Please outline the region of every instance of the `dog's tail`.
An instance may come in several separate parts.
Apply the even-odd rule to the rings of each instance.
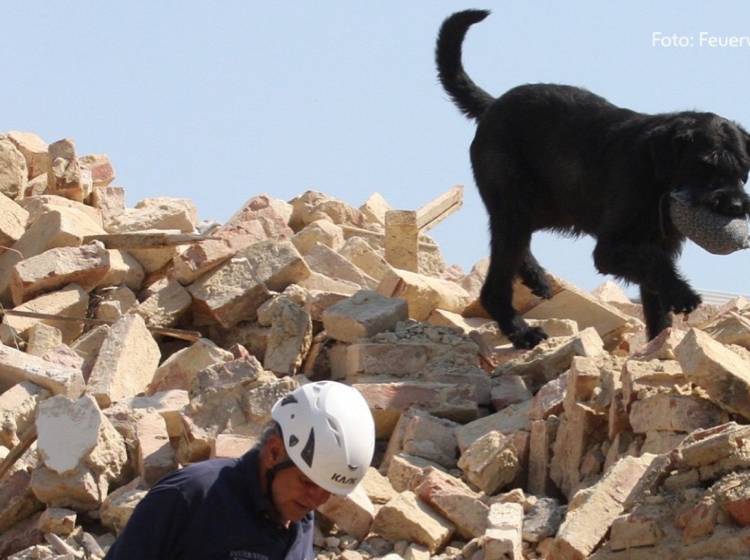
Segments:
[[[462,54],[462,43],[470,26],[483,20],[491,13],[487,10],[466,10],[452,15],[443,22],[438,36],[436,48],[436,60],[439,79],[444,88],[461,111],[467,116],[476,120],[481,116],[494,99],[491,95],[476,85],[466,73],[461,62]]]

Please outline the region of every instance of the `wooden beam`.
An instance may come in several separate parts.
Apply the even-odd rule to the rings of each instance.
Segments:
[[[144,249],[165,247],[191,244],[199,241],[214,240],[222,240],[222,238],[197,234],[190,234],[171,232],[128,232],[130,233],[107,234],[98,234],[85,236],[83,239],[83,244],[95,241],[100,241],[109,249]]]
[[[462,206],[463,202],[463,193],[464,187],[461,185],[457,185],[445,193],[439,196],[416,211],[417,215],[417,226],[421,232],[429,230]]]
[[[0,316],[6,315],[57,321],[80,322],[89,325],[112,325],[116,321],[111,321],[99,319],[84,318],[17,310],[10,310],[0,309]],[[161,335],[188,341],[195,342],[203,336],[200,332],[196,331],[162,327],[147,327],[152,334]]]
[[[373,242],[381,244],[385,242],[385,234],[381,232],[372,231],[344,224],[339,225],[343,231],[345,240],[355,236],[373,240]],[[422,240],[419,240],[419,248],[422,250],[437,250],[437,244]]]
[[[0,464],[0,480],[37,438],[36,424],[31,424],[21,436],[19,439],[19,443],[13,447],[5,458]]]

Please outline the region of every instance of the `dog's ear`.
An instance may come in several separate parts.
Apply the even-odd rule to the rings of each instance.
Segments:
[[[750,133],[749,133],[743,128],[739,126],[738,127],[738,128],[742,134],[745,142],[745,148],[746,152],[750,155]]]
[[[695,140],[695,129],[687,123],[672,123],[655,126],[648,134],[648,143],[655,176],[658,180],[667,180],[675,173],[682,154],[686,147]]]

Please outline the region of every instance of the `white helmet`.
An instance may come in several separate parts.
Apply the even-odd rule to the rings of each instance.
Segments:
[[[286,451],[293,463],[317,485],[332,493],[342,495],[350,493],[364,476],[371,462],[374,450],[375,436],[374,422],[366,401],[355,388],[336,382],[322,381],[304,385],[278,400],[272,408],[272,417],[280,426]]]

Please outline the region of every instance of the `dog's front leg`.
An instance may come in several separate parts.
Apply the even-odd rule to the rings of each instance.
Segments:
[[[649,338],[655,337],[664,328],[671,324],[670,312],[687,314],[691,312],[701,303],[701,299],[679,273],[675,263],[676,254],[652,243],[644,242],[639,243],[625,242],[608,238],[600,238],[594,250],[594,262],[598,271],[605,274],[611,274],[629,282],[640,284]]]
[[[543,270],[533,258],[529,251],[530,233],[522,234],[520,229],[514,233],[506,231],[508,222],[491,215],[491,252],[488,273],[481,291],[480,298],[482,304],[499,326],[501,330],[513,344],[515,348],[530,349],[548,337],[541,328],[530,326],[512,306],[513,282],[523,265],[528,268],[524,272],[528,278],[532,276],[531,268],[536,264],[533,272],[543,276]],[[540,279],[534,286],[541,291],[549,291],[546,280]]]

